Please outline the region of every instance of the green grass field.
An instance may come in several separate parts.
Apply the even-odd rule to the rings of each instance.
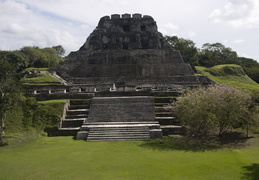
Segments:
[[[61,85],[61,84],[59,80],[45,73],[40,73],[36,75],[38,76],[37,77],[27,78],[22,79],[22,83],[25,85]]]
[[[158,141],[134,141],[94,142],[76,141],[69,137],[43,137],[36,140],[21,144],[0,147],[0,159],[1,179],[6,180],[46,180],[50,179],[59,180],[59,179],[66,180],[76,179],[89,180],[146,180],[167,180],[171,179],[178,180],[221,180],[225,179],[230,180],[244,179],[255,180],[259,175],[259,144],[258,139],[253,138],[253,144],[242,149],[225,149],[197,151],[176,148],[172,145],[168,147]]]
[[[229,64],[225,64],[227,65],[219,65],[209,68],[204,67],[200,66],[196,66],[195,68],[202,73],[207,76],[212,80],[220,84],[225,84],[234,86],[239,88],[250,89],[259,89],[259,85],[246,75],[243,70],[239,65]]]

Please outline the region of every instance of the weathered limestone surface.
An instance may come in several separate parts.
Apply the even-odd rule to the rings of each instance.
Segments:
[[[123,97],[94,97],[91,102],[90,110],[89,115],[85,123],[81,126],[80,130],[77,134],[76,139],[83,139],[89,141],[99,141],[122,140],[148,140],[151,138],[162,138],[162,131],[159,124],[155,119],[155,114],[154,97],[146,96],[125,96]]]
[[[90,35],[82,47],[78,51],[70,53],[63,65],[58,66],[55,71],[70,84],[84,84],[96,86],[101,86],[108,83],[117,85],[121,85],[136,87],[142,86],[146,84],[150,87],[154,88],[158,85],[160,86],[171,87],[174,85],[180,85],[185,87],[206,85],[211,82],[204,76],[196,77],[192,68],[189,63],[184,60],[179,52],[172,49],[161,33],[158,32],[156,23],[151,16],[143,16],[140,14],[125,14],[121,15],[115,14],[114,15],[102,17],[99,22],[97,27]]]
[[[155,121],[154,97],[143,97],[139,96],[135,97],[134,96],[132,97],[94,97],[92,101],[90,110],[89,115],[87,121],[88,123],[95,122],[130,122],[151,121]]]

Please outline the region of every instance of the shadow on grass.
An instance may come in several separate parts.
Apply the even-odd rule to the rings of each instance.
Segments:
[[[0,142],[0,147],[3,147],[8,145],[8,143],[3,143],[5,142],[1,143]]]
[[[235,149],[240,148],[247,146],[247,143],[246,143],[249,138],[245,138],[241,133],[229,133],[227,134],[226,134],[222,137],[218,137],[202,138],[204,139],[183,136],[179,136],[165,137],[162,139],[153,139],[155,140],[148,141],[140,145],[141,147],[159,150],[165,150],[163,151],[172,150],[180,150],[197,152],[210,150],[211,151],[220,149],[225,148]]]
[[[253,164],[252,164],[249,166],[244,166],[243,168],[245,171],[243,175],[243,178],[241,179],[250,180],[258,180],[259,178],[259,164],[255,163]]]

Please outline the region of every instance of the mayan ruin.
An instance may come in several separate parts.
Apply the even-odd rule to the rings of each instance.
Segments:
[[[169,44],[158,30],[155,20],[150,16],[138,14],[125,14],[121,15],[116,14],[102,17],[99,22],[95,30],[91,33],[82,47],[78,51],[70,53],[64,64],[59,66],[55,69],[58,75],[65,79],[70,86],[76,86],[80,88],[81,92],[116,91],[178,91],[184,88],[191,87],[197,87],[210,84],[211,83],[206,76],[195,76],[194,71],[189,63],[185,61],[179,52],[172,49]]]

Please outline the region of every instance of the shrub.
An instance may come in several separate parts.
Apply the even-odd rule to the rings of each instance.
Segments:
[[[178,119],[186,126],[189,134],[194,134],[199,137],[214,134],[216,131],[219,136],[231,128],[248,128],[248,125],[254,124],[254,112],[252,111],[255,107],[251,97],[248,93],[230,86],[224,85],[215,85],[207,88],[200,88],[192,90],[189,90],[175,102],[174,106],[174,110]]]

